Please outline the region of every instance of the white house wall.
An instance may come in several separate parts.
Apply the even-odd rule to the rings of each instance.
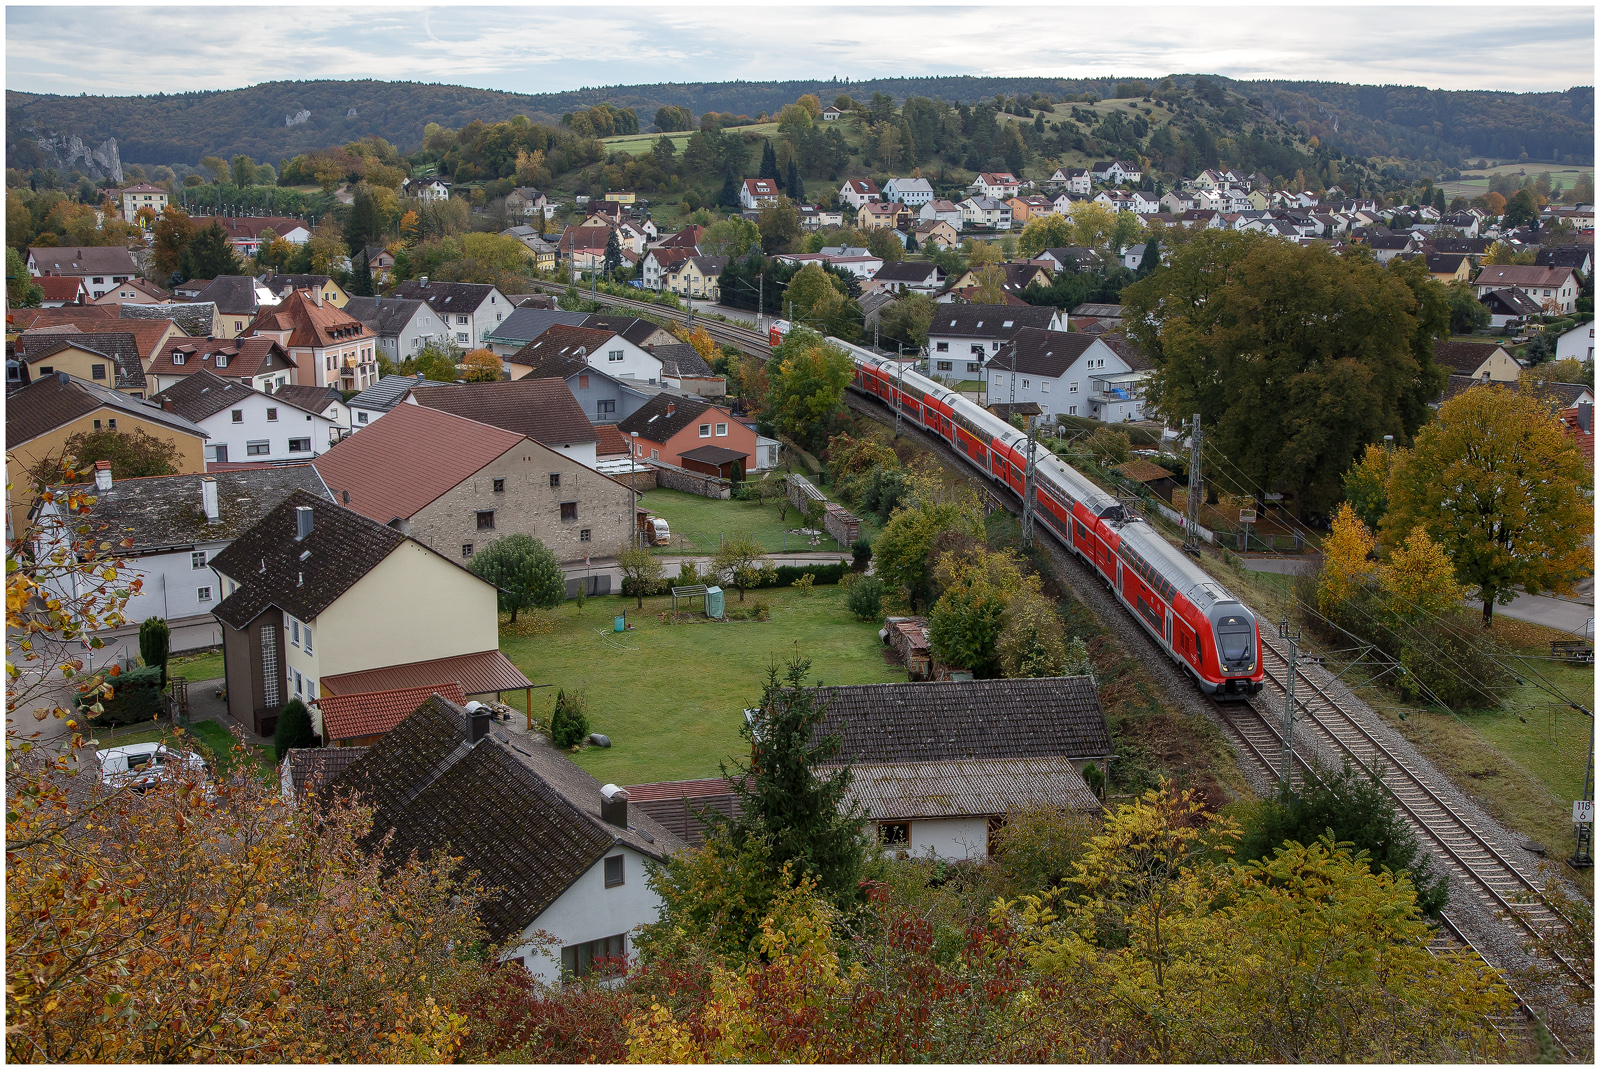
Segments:
[[[211,436],[205,447],[207,461],[219,460],[218,446],[226,447],[226,462],[263,462],[311,459],[329,449],[337,423],[323,416],[310,413],[264,394],[251,394],[199,423]],[[291,451],[289,445],[291,439],[309,439],[309,450]],[[250,443],[266,443],[266,453],[250,454]],[[236,410],[241,413],[242,421],[235,424],[231,413]],[[268,420],[268,410],[276,410],[277,420]]]
[[[560,948],[627,933],[626,953],[633,956],[632,929],[658,920],[661,907],[660,897],[646,885],[646,858],[630,848],[618,847],[606,853],[608,857],[624,855],[624,885],[607,889],[604,883],[604,859],[598,861],[531,923],[523,935],[526,942],[540,929],[555,936],[560,942],[551,955],[539,953],[531,942],[507,950],[501,961],[522,957],[530,972],[540,981],[551,982],[560,979]]]
[[[987,853],[988,821],[987,817],[970,817],[966,818],[911,821],[909,851],[913,857],[924,858],[930,855],[948,861],[985,857]]]

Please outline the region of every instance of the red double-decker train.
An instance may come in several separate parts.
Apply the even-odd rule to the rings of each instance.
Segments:
[[[1262,690],[1264,675],[1258,619],[1255,614],[1138,516],[1126,516],[1119,500],[1041,446],[1035,445],[1035,516],[1068,550],[1085,560],[1140,625],[1207,694],[1221,701],[1242,700]],[[874,398],[949,443],[964,460],[1021,499],[1024,494],[1027,440],[1016,428],[947,387],[862,348],[830,338],[850,355],[856,366],[852,389]]]

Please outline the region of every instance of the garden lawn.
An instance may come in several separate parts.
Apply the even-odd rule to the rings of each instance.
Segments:
[[[671,546],[658,552],[714,555],[724,537],[731,538],[746,534],[753,536],[770,552],[831,551],[840,549],[834,539],[824,536],[818,545],[812,545],[809,537],[792,533],[802,527],[803,521],[792,506],[784,520],[778,505],[736,500],[716,500],[684,492],[658,488],[640,495],[639,505],[666,519],[672,533]],[[877,526],[870,519],[862,518],[862,534],[871,540],[877,533]]]
[[[191,686],[198,682],[222,678],[224,674],[223,656],[220,648],[191,655],[170,657],[168,664],[168,676],[183,676]]]
[[[220,772],[227,772],[233,767],[236,757],[233,749],[240,741],[224,726],[213,719],[190,723],[185,730],[186,743],[208,749],[214,757]],[[174,727],[163,722],[159,725],[151,724],[147,726],[131,725],[118,728],[95,728],[91,733],[102,749],[164,740],[170,737]],[[266,776],[276,770],[272,747],[247,747],[246,751],[249,757]]]
[[[828,585],[806,595],[787,587],[748,592],[746,606],[760,597],[771,602],[771,620],[664,624],[657,615],[671,605],[670,597],[646,598],[644,613],[636,612],[634,600],[617,597],[590,598],[578,610],[571,601],[548,614],[552,629],[545,635],[502,635],[501,650],[537,684],[555,685],[535,692],[535,711],[548,717],[558,687],[585,692],[591,730],[611,737],[610,749],[587,747],[573,759],[600,781],[622,785],[717,776],[719,763],[745,751],[740,735],[743,709],[758,704],[769,663],[799,654],[812,660],[812,683],[845,684],[904,681],[905,672],[886,663],[875,622],[858,622],[844,606],[844,591]],[[613,634],[613,617],[625,611],[634,630]],[[737,592],[728,592],[729,608],[738,608]]]

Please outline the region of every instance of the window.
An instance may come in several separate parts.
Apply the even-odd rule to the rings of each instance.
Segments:
[[[608,351],[608,362],[623,362],[625,355],[624,350],[619,349]]]
[[[1077,406],[1072,405],[1068,407],[1068,414],[1073,416],[1077,415]]]
[[[1030,380],[1026,378],[1022,378],[1022,386],[1025,390],[1030,387]]]
[[[468,332],[457,332],[456,336],[458,343],[467,344],[470,342],[470,336]]]
[[[207,446],[206,449],[210,455],[207,459],[214,462],[226,463],[228,459],[228,450],[226,444],[220,444],[213,446]]]
[[[977,373],[981,370],[981,365],[974,362],[969,362],[966,366],[967,373]]]
[[[615,410],[615,400],[600,400],[596,402],[596,412],[598,417],[605,417],[614,416]]]
[[[297,619],[290,617],[291,635],[290,642],[292,646],[298,647],[300,644],[300,625]]]
[[[276,422],[278,419],[278,410],[274,407],[269,407],[266,411],[266,419],[270,422]]]
[[[303,628],[304,651],[308,654],[313,653],[312,632],[312,627],[308,624]]]
[[[727,423],[718,423],[716,426],[716,431],[715,433],[717,437],[724,437],[728,434]]]
[[[560,482],[561,478],[559,473],[550,473],[549,478],[549,486],[552,488],[559,488],[561,484]]]
[[[242,410],[236,409],[231,411],[231,423],[240,424],[244,422],[244,419]]]
[[[40,377],[46,377],[53,374],[53,367],[47,366],[42,366],[39,370]],[[99,427],[98,420],[95,425],[97,430]]]
[[[456,319],[457,325],[466,325],[468,322],[468,317],[465,315],[458,315]]]
[[[255,441],[247,443],[247,456],[265,456],[270,454],[270,443],[267,441]]]
[[[310,452],[311,448],[311,439],[308,437],[290,438],[288,441],[288,448],[290,453],[301,452]]]
[[[618,855],[605,858],[604,863],[604,884],[606,888],[621,886],[625,883],[624,864],[626,856]]]
[[[936,345],[936,352],[948,352],[949,346],[947,342],[938,342]]]
[[[226,354],[218,354],[216,358],[216,367],[220,369],[227,367],[229,358]]]
[[[656,449],[651,449],[651,459],[655,460],[659,460],[659,451]]]
[[[1079,383],[1075,381],[1069,383],[1069,394],[1074,394],[1078,392],[1079,387]]]
[[[591,529],[586,528],[580,530],[580,542],[586,543],[591,541]]]
[[[208,602],[212,600],[212,586],[202,586],[197,588],[197,600],[202,603]]]
[[[585,374],[580,374],[579,379],[579,385],[580,389],[587,389],[589,386],[589,376]]]
[[[269,708],[278,705],[279,695],[276,671],[278,662],[278,651],[275,626],[265,623],[260,632],[262,676],[263,683],[262,696],[263,704]]]
[[[504,493],[505,489],[505,478],[494,478],[492,481],[492,487],[493,493]]]
[[[626,954],[626,935],[617,935],[563,948],[561,953],[563,974],[570,978],[582,978],[593,970],[595,961],[611,957],[620,957]]]
[[[299,671],[294,671],[295,691],[297,696],[304,696],[304,679]]]
[[[1042,393],[1048,393],[1050,389],[1050,385],[1049,381],[1042,381],[1041,383]]]
[[[191,553],[191,566],[192,570],[198,570],[204,568],[207,562],[207,554],[203,551]]]
[[[948,372],[953,371],[953,361],[936,361],[936,370],[943,372]]]
[[[711,437],[711,424],[708,424],[698,426],[698,434],[700,438],[704,438]]]
[[[478,530],[493,530],[495,527],[495,514],[493,510],[476,511],[476,524]]]
[[[572,520],[577,519],[577,502],[565,502],[560,504],[560,516],[562,520]]]
[[[470,559],[473,555],[473,543],[463,543],[461,547],[461,555],[463,559]]]
[[[92,379],[102,381],[106,379],[106,365],[103,363],[94,363],[91,367],[91,371]]]
[[[357,413],[357,422],[361,424],[367,424],[370,415],[365,411]]]
[[[883,823],[878,826],[879,838],[881,845],[895,847],[910,847],[910,823]]]

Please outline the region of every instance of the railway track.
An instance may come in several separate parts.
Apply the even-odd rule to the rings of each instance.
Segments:
[[[771,355],[770,341],[766,335],[753,329],[739,327],[700,315],[695,320],[695,325],[704,328],[716,343],[733,345],[746,354],[764,357]],[[625,310],[645,312],[672,319],[681,323],[688,323],[689,312],[663,305],[621,297],[596,291],[592,297],[595,301]],[[560,284],[533,281],[528,284],[545,293],[564,293],[568,287]]]
[[[1587,986],[1593,982],[1546,943],[1545,933],[1569,921],[1543,899],[1542,890],[1429,785],[1426,779],[1388,747],[1301,668],[1296,671],[1295,725],[1362,767],[1376,771],[1398,809],[1418,833],[1422,843],[1479,895],[1488,914],[1503,917],[1549,952],[1550,957]],[[1263,636],[1267,688],[1248,703],[1206,703],[1246,760],[1257,765],[1268,783],[1276,782],[1281,766],[1281,732],[1287,659],[1269,637]],[[1517,1017],[1493,1020],[1489,1023],[1509,1045],[1533,1045],[1535,1019],[1543,1022],[1505,977],[1498,965],[1466,936],[1461,927],[1446,913],[1433,948],[1465,950],[1501,976],[1517,1005]],[[1305,759],[1302,734],[1291,754],[1291,777],[1296,785],[1317,772]],[[874,400],[848,394],[848,406],[877,421],[888,423],[888,411]],[[957,456],[946,444],[909,423],[903,428],[949,461]],[[1569,1059],[1575,1056],[1552,1029],[1550,1036]],[[1012,512],[1020,508],[1003,494],[997,498]],[[1069,551],[1051,555],[1075,562]],[[1035,529],[1056,538],[1047,524]],[[974,485],[989,487],[979,479]]]

